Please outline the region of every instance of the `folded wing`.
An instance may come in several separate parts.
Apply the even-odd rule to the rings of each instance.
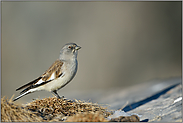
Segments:
[[[22,86],[15,90],[17,91],[23,89],[25,89],[19,93],[21,94],[24,93],[33,88],[35,88],[45,84],[52,81],[52,80],[56,79],[62,75],[61,66],[62,68],[63,62],[60,60],[56,60],[50,67],[49,69],[42,74],[43,75],[34,80],[30,82],[29,83]]]

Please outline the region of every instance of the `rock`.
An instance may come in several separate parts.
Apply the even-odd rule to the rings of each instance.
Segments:
[[[150,121],[148,122],[157,121],[161,121],[178,122],[182,122],[182,113],[181,115],[182,107],[182,99],[181,101],[182,93],[182,87],[183,86],[179,85],[174,88],[168,91],[163,95],[162,95],[157,99],[151,101],[136,108],[135,109],[128,112],[129,113],[135,112],[136,113],[142,115],[141,120],[142,121]],[[176,99],[179,99],[177,102]]]
[[[156,80],[149,82],[137,85],[118,91],[108,92],[109,95],[100,99],[99,103],[108,104],[110,105],[110,109],[115,110],[123,109],[126,113],[132,114],[135,113],[139,115],[141,115],[140,120],[140,121],[153,122],[161,121],[174,122],[182,122],[182,118],[181,114],[182,108],[182,91],[181,78],[170,78],[172,79],[160,80]]]

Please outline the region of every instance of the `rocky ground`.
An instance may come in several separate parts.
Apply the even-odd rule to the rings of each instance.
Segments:
[[[182,122],[182,85],[180,84],[178,85],[173,85],[167,89],[165,89],[159,93],[145,99],[141,101],[133,103],[132,106],[133,110],[130,110],[130,105],[124,108],[124,110],[129,110],[128,113],[130,113],[134,112],[140,115],[141,115],[141,121],[150,121],[148,122],[157,121],[161,121],[178,122]]]
[[[173,79],[161,80],[155,80],[148,83],[144,83],[130,88],[125,89],[114,94],[114,93],[108,96],[103,98],[101,102],[108,102],[112,106],[109,108],[117,110],[121,108],[122,106],[123,111],[124,111],[129,114],[134,113],[136,113],[141,116],[139,121],[150,122],[164,121],[173,122],[182,122],[182,87],[181,78],[171,78]]]

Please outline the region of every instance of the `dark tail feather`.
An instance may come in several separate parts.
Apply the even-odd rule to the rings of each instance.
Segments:
[[[32,92],[30,91],[28,91],[24,93],[15,98],[13,101],[15,101],[28,94]]]
[[[41,79],[43,77],[40,77],[34,80],[35,81],[29,82],[29,83],[22,86],[15,90],[17,91],[26,87],[35,83]]]

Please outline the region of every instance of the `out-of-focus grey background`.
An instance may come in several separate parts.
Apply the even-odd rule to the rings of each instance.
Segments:
[[[155,79],[165,79],[181,76],[181,59],[182,55],[181,50],[182,45],[181,42],[181,20],[182,16],[181,12],[182,2],[2,2],[2,50],[2,69],[1,88],[2,96],[7,96],[10,98],[14,93],[17,97],[19,93],[15,91],[15,89],[29,82],[37,77],[50,67],[51,64],[58,58],[60,49],[65,43],[74,42],[82,47],[78,55],[79,68],[75,77],[69,84],[57,93],[68,98],[77,98],[77,92],[88,94],[86,98],[90,99],[90,94],[100,91],[104,92],[110,90],[122,89],[136,84],[146,82]],[[43,91],[33,93],[22,98],[17,101],[24,102],[29,101],[33,98],[41,98],[54,96],[51,93]]]

